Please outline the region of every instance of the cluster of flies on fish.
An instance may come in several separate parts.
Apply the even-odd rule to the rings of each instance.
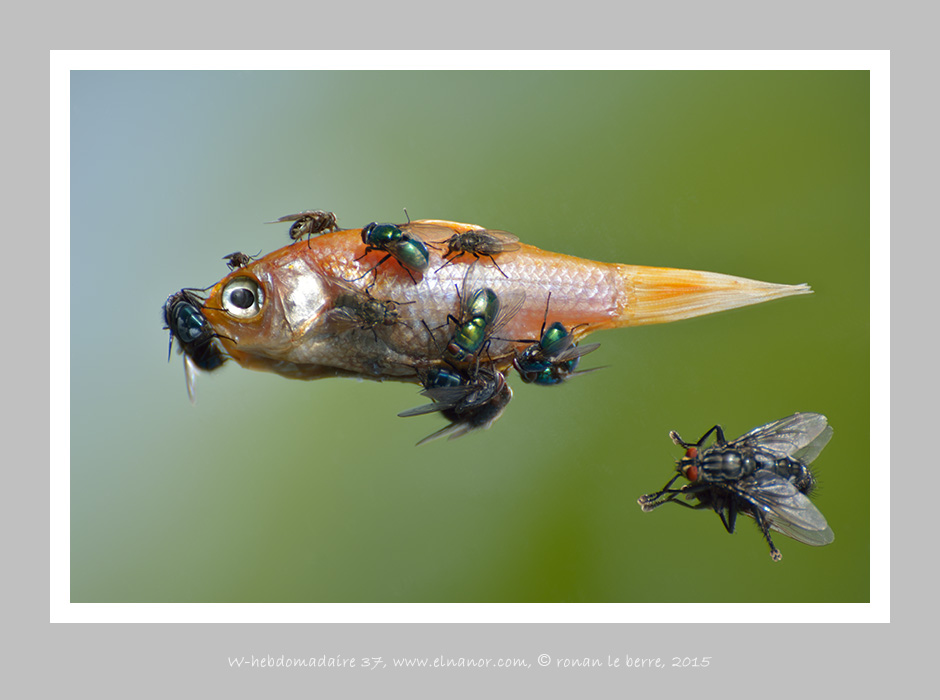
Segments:
[[[513,395],[504,373],[497,366],[505,357],[490,358],[490,345],[523,304],[526,294],[520,290],[504,300],[491,288],[474,284],[475,265],[481,257],[486,258],[505,276],[495,256],[518,249],[518,238],[503,231],[476,229],[456,234],[438,243],[428,243],[399,225],[372,222],[362,229],[361,236],[365,249],[360,259],[377,250],[385,256],[352,283],[376,272],[386,261],[395,260],[417,284],[414,273],[422,273],[430,266],[429,246],[443,251],[444,268],[465,256],[472,258],[461,286],[457,291],[457,309],[447,317],[447,340],[438,347],[436,331],[422,320],[432,347],[427,364],[414,369],[423,387],[421,394],[433,402],[398,414],[404,417],[440,412],[450,423],[417,444],[446,436],[453,439],[474,430],[487,428],[500,416]],[[582,356],[600,347],[598,343],[577,346],[569,329],[557,321],[546,326],[551,302],[549,293],[540,338],[509,341],[526,346],[524,350],[512,352],[511,364],[524,382],[545,386],[559,385],[580,372],[575,371]],[[171,296],[164,307],[165,326],[171,331],[170,344],[175,336],[185,357],[191,399],[193,367],[206,370],[219,367],[225,358],[213,339],[217,337],[200,311],[203,302],[197,290],[183,290]],[[370,331],[378,342],[378,328],[401,323],[399,307],[410,302],[376,299],[371,293],[372,284],[362,290],[351,285],[342,285],[328,314],[328,324],[339,333],[355,329]],[[281,217],[272,223],[293,222],[288,233],[295,242],[338,229],[335,214],[318,209]],[[237,251],[224,257],[232,271],[248,264],[255,258]]]
[[[505,276],[496,259],[499,254],[518,249],[518,238],[507,232],[479,229],[454,234],[445,240],[430,244],[397,225],[372,222],[362,229],[361,237],[366,249],[360,259],[375,250],[386,254],[361,277],[372,274],[387,261],[394,259],[416,283],[414,273],[423,273],[430,265],[429,246],[443,251],[444,263],[438,269],[448,266],[464,256],[472,256],[461,286],[456,291],[458,301],[454,314],[449,314],[443,326],[432,328],[422,319],[429,341],[428,364],[414,368],[423,387],[421,394],[433,402],[400,413],[401,418],[439,412],[450,424],[420,441],[419,445],[441,437],[457,438],[471,431],[488,428],[500,416],[513,395],[503,372],[490,354],[491,345],[499,333],[520,309],[526,294],[520,291],[501,297],[492,288],[475,284],[476,265],[481,257],[487,258]],[[546,330],[544,321],[539,338],[510,341],[527,346],[525,350],[513,352],[512,363],[524,382],[549,386],[562,383],[575,374],[581,356],[598,348],[598,343],[577,347],[570,332],[560,323],[552,323]],[[373,299],[367,290],[339,296],[332,314],[344,324],[367,328],[398,322],[397,301]],[[437,332],[446,327],[444,342],[439,343]],[[550,294],[546,304],[546,322],[550,303]]]
[[[783,558],[769,533],[773,530],[810,545],[827,545],[835,538],[825,518],[808,498],[817,482],[809,466],[832,437],[826,417],[816,413],[798,413],[759,427],[734,440],[727,441],[720,425],[713,426],[695,444],[684,441],[674,430],[669,434],[675,444],[685,449],[685,456],[677,462],[675,475],[659,491],[639,497],[638,503],[646,513],[668,503],[715,511],[727,531],[733,534],[739,513],[754,519],[768,545],[774,562]],[[457,438],[471,431],[487,428],[501,415],[513,395],[504,374],[489,353],[491,343],[522,306],[526,294],[520,291],[500,297],[492,288],[474,285],[474,267],[481,257],[488,258],[505,277],[495,257],[518,248],[517,237],[502,231],[474,229],[430,245],[396,224],[370,223],[360,231],[365,252],[382,251],[386,255],[360,278],[372,273],[392,258],[412,277],[428,269],[430,258],[427,245],[444,251],[444,267],[467,255],[473,257],[458,293],[457,313],[447,316],[447,342],[433,353],[439,361],[415,369],[429,403],[400,413],[404,417],[439,412],[450,424],[420,441],[418,445],[440,437]],[[598,343],[577,346],[570,330],[557,321],[549,324],[550,292],[539,339],[508,340],[528,347],[512,351],[511,364],[524,382],[545,386],[559,385],[575,375],[581,357],[599,348]],[[203,301],[197,290],[185,289],[170,296],[163,309],[166,326],[179,343],[186,362],[187,384],[192,399],[192,367],[211,371],[226,359],[213,340],[216,336],[200,311]],[[350,286],[335,298],[329,320],[338,331],[357,329],[375,332],[379,326],[400,323],[398,306],[413,303],[374,299],[368,286],[364,291]],[[274,223],[293,222],[288,235],[295,241],[338,229],[334,213],[312,210],[278,218]],[[225,256],[232,271],[246,265],[255,257],[238,252]],[[436,332],[422,321],[433,344]],[[675,489],[673,485],[682,476],[689,482]],[[713,433],[714,444],[704,445]]]

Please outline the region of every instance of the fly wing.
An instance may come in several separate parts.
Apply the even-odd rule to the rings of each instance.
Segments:
[[[398,413],[398,417],[408,417],[430,413],[445,410],[454,406],[467,396],[468,391],[468,387],[463,386],[459,387],[449,387],[429,389],[419,393],[424,396],[431,399],[435,403],[427,404]]]
[[[340,333],[363,327],[364,323],[359,317],[354,309],[344,306],[340,306],[332,309],[327,313],[326,322],[329,328]]]
[[[526,297],[525,289],[514,289],[498,293],[499,310],[485,331],[487,337],[497,341],[490,349],[493,355],[501,355],[505,350],[505,344],[504,339],[497,339],[493,337],[517,314],[524,304]],[[484,266],[479,264],[477,260],[473,260],[468,266],[461,287],[460,294],[461,304],[460,313],[462,320],[467,314],[467,307],[475,292],[489,287]]]
[[[457,406],[480,387],[463,385],[454,387],[440,387],[423,390],[421,395],[431,399],[434,403],[407,410],[398,414],[399,417],[407,417],[445,410]]]
[[[607,368],[609,366],[602,366],[583,370],[579,370],[572,372],[568,375],[570,379],[570,377],[583,375],[591,373]]]
[[[520,248],[518,236],[501,230],[473,229],[471,233],[476,232],[484,240],[481,244],[481,249],[476,252],[487,254],[514,251]],[[399,226],[404,232],[416,235],[425,241],[435,244],[444,244],[456,234],[453,228],[429,221],[414,221]]]
[[[513,289],[498,296],[500,303],[499,311],[491,323],[486,328],[485,335],[490,344],[485,351],[487,355],[493,357],[502,357],[513,354],[513,346],[511,341],[499,336],[499,331],[509,323],[522,307],[526,297],[525,291],[520,289]]]
[[[472,431],[488,429],[502,414],[512,397],[512,392],[508,384],[504,382],[497,382],[499,395],[492,398],[471,410],[459,420],[455,421],[418,442],[419,446],[428,442],[445,436],[450,440],[456,439]]]
[[[281,223],[291,221],[296,221],[308,214],[308,212],[301,212],[301,213],[283,216],[273,221],[263,222],[269,224]]]
[[[525,290],[515,289],[499,295],[500,305],[499,312],[486,332],[490,336],[496,335],[500,329],[504,327],[518,312],[524,304],[526,296]]]
[[[600,343],[589,343],[591,344],[577,345],[572,344],[572,345],[553,357],[554,361],[562,362],[574,359],[585,355],[592,352],[600,347]]]
[[[825,518],[812,502],[789,481],[769,471],[759,470],[750,476],[737,482],[734,488],[761,510],[761,514],[772,529],[803,543],[815,546],[830,544],[834,539],[834,535]]]
[[[447,436],[451,440],[462,436],[474,429],[474,427],[463,422],[454,422],[420,440],[417,444],[419,446],[431,441]]]
[[[519,237],[506,231],[486,229],[479,232],[486,240],[479,252],[491,254],[514,251],[520,249],[519,241]]]
[[[451,228],[440,224],[423,221],[417,221],[404,224],[398,226],[404,232],[415,235],[426,242],[436,243],[440,243],[445,241],[454,235],[455,231]]]
[[[184,352],[184,372],[188,396],[191,404],[195,405],[196,401],[196,390],[195,388],[197,376],[199,372],[199,368],[189,354]]]
[[[333,297],[333,308],[328,311],[326,317],[327,326],[332,330],[339,333],[355,329],[369,328],[369,324],[363,314],[372,300],[368,292],[360,289],[343,280],[329,280],[329,289]]]
[[[399,413],[398,417],[410,417],[440,411],[449,407],[438,403],[430,403],[432,404],[427,404],[411,409]]]
[[[729,443],[731,445],[747,445],[764,449],[779,457],[793,457],[799,459],[798,454],[811,454],[814,459],[828,441],[828,437],[822,438],[828,426],[827,417],[816,413],[796,413],[785,418],[758,427]],[[819,438],[822,444],[816,445]],[[827,434],[831,437],[831,431]]]
[[[832,427],[827,425],[821,433],[806,446],[796,451],[792,456],[807,465],[812,463],[828,443],[832,436],[833,432]]]

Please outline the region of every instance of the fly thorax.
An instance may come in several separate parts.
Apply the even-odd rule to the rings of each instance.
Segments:
[[[383,248],[402,239],[404,233],[397,227],[390,224],[380,224],[372,223],[364,228],[361,235],[363,242],[378,248]]]
[[[740,479],[754,470],[755,464],[753,456],[743,454],[736,450],[724,450],[720,451],[713,451],[705,454],[700,461],[699,466],[702,479],[708,481],[724,481]]]

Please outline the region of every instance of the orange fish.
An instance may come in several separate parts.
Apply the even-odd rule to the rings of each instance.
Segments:
[[[488,287],[500,299],[513,299],[516,311],[486,343],[486,363],[507,372],[515,355],[538,340],[546,321],[563,323],[577,342],[596,330],[675,321],[812,291],[807,285],[774,284],[709,272],[597,262],[545,251],[519,242],[491,254],[454,256],[447,243],[457,234],[486,233],[480,226],[440,220],[419,220],[391,227],[422,254],[406,258],[366,244],[364,229],[341,230],[321,235],[303,244],[293,243],[240,267],[209,289],[201,312],[228,356],[243,367],[301,379],[344,376],[419,383],[424,370],[444,364],[444,350],[460,318],[461,295]],[[363,308],[389,312],[364,316]]]

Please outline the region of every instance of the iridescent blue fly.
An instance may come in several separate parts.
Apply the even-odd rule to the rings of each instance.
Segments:
[[[458,293],[458,316],[448,315],[448,322],[454,324],[454,331],[443,353],[444,359],[452,364],[464,364],[476,359],[479,363],[480,355],[487,347],[493,336],[507,324],[518,312],[525,300],[525,291],[517,290],[506,293],[501,297],[491,288],[478,286],[476,272],[476,261],[472,261],[465,275],[462,286]]]
[[[369,272],[374,271],[390,258],[394,257],[410,276],[413,282],[417,283],[411,271],[422,272],[429,267],[429,253],[425,244],[419,238],[404,231],[396,225],[372,222],[362,229],[361,238],[366,247],[365,251],[360,258],[373,251],[381,251],[387,253]]]
[[[163,308],[165,326],[170,332],[169,355],[172,351],[173,339],[176,338],[180,346],[180,352],[184,354],[184,364],[188,393],[191,401],[194,401],[195,368],[207,371],[218,369],[224,362],[225,357],[215,339],[219,336],[213,331],[201,310],[203,304],[193,290],[185,289],[169,296]]]
[[[532,344],[522,352],[517,352],[513,360],[513,364],[524,382],[547,386],[557,385],[567,380],[575,374],[584,374],[593,370],[575,372],[581,357],[597,349],[601,344],[593,343],[580,346],[575,344],[573,336],[560,322],[553,322],[546,331],[546,327],[551,294],[549,293],[539,341]]]

